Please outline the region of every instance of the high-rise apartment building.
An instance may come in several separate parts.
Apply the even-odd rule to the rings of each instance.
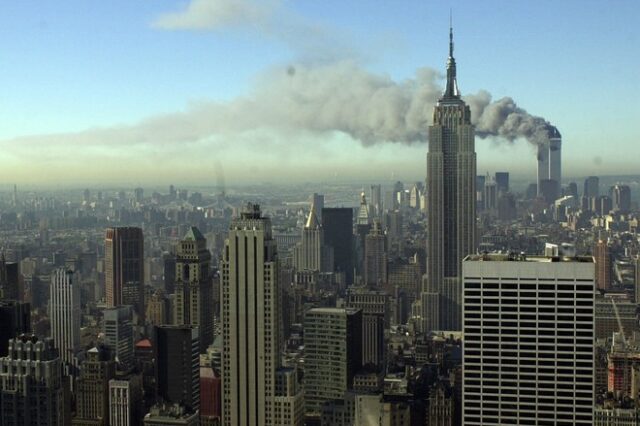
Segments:
[[[65,392],[62,373],[61,361],[51,339],[39,340],[34,336],[22,336],[9,340],[8,356],[0,358],[0,424],[10,426],[63,426],[70,422],[65,402]]]
[[[191,325],[199,327],[200,352],[204,353],[209,345],[213,342],[213,284],[210,269],[211,255],[207,247],[205,238],[196,227],[191,227],[177,248],[176,267],[174,325]]]
[[[427,156],[427,277],[423,295],[427,294],[432,300],[431,308],[437,307],[437,313],[426,313],[427,303],[423,303],[423,319],[430,314],[436,321],[423,321],[422,327],[426,330],[459,330],[461,326],[460,296],[461,292],[461,260],[467,255],[476,251],[476,231],[475,227],[476,215],[476,176],[475,131],[471,121],[471,113],[469,108],[461,98],[456,79],[456,65],[453,53],[453,33],[451,29],[450,34],[449,57],[447,63],[447,80],[445,92],[438,101],[433,113],[433,123],[429,128],[429,150]]]
[[[81,316],[80,297],[80,287],[79,278],[77,274],[63,267],[55,270],[52,274],[50,287],[49,316],[51,324],[51,336],[55,346],[59,351],[60,357],[63,363],[69,365],[74,365],[74,359],[81,348],[80,341]]]
[[[105,285],[107,306],[112,307],[123,305],[132,305],[139,318],[139,324],[144,324],[144,243],[142,229],[134,227],[115,227],[106,229],[105,244]]]
[[[325,244],[333,248],[334,266],[334,271],[344,273],[347,286],[353,282],[353,270],[354,266],[353,251],[353,210],[350,208],[324,208],[322,211],[322,226],[324,230],[324,236]]]
[[[596,242],[593,250],[595,261],[595,266],[596,276],[595,276],[597,288],[603,290],[610,290],[612,285],[612,261],[607,237],[599,237]]]
[[[306,312],[304,320],[305,370],[304,384],[305,388],[305,410],[307,415],[320,415],[322,403],[343,398],[345,392],[353,385],[353,377],[362,365],[362,311],[351,308],[313,308]]]
[[[226,242],[222,262],[222,327],[223,349],[222,375],[223,397],[223,424],[227,426],[244,426],[264,424],[273,424],[276,370],[279,365],[279,274],[276,243],[272,236],[270,219],[262,216],[259,205],[248,204],[240,216],[232,221]]]
[[[132,319],[132,306],[119,306],[114,308],[106,308],[103,312],[103,329],[105,345],[110,348],[119,368],[125,371],[132,367],[134,362],[133,353],[134,345]]]
[[[95,347],[87,351],[87,357],[82,363],[79,377],[76,386],[76,415],[73,421],[73,426],[106,426],[110,425],[109,416],[109,381],[115,377],[115,363],[109,350],[104,347]]]
[[[595,268],[591,257],[567,258],[559,257],[496,255],[470,255],[463,264],[464,284],[463,402],[463,424],[485,426],[511,424],[593,425],[594,387],[594,284]]]
[[[156,382],[158,399],[167,404],[177,404],[183,406],[188,412],[198,412],[200,405],[200,374],[199,357],[200,349],[198,328],[194,326],[182,325],[167,325],[154,327],[153,346],[156,363]]]

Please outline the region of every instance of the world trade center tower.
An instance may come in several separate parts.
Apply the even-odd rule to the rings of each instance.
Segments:
[[[433,123],[429,128],[427,162],[427,268],[421,296],[423,327],[424,331],[439,330],[461,330],[461,265],[464,257],[475,252],[476,243],[475,226],[476,215],[475,196],[476,158],[474,138],[475,131],[471,121],[470,109],[461,98],[456,81],[456,64],[453,55],[453,32],[450,27],[450,38],[446,90],[435,106],[433,114]]]

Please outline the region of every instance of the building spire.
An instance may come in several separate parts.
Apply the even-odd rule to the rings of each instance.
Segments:
[[[454,47],[453,38],[452,19],[452,11],[450,8],[450,32],[449,36],[450,40],[449,47],[449,57],[453,58],[453,53]]]
[[[449,56],[447,62],[447,78],[446,89],[444,94],[443,99],[447,99],[458,98],[460,97],[456,79],[456,65],[455,60],[453,55],[454,47],[453,37],[452,16],[451,11],[450,14],[449,51]]]

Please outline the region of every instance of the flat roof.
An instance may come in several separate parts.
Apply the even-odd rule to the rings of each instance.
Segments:
[[[466,262],[471,261],[476,261],[481,262],[485,261],[494,262],[500,261],[501,262],[529,262],[546,263],[565,262],[569,263],[573,262],[582,263],[595,263],[593,256],[574,256],[576,257],[558,256],[530,255],[523,254],[493,253],[486,254],[480,254],[468,255],[462,260]]]

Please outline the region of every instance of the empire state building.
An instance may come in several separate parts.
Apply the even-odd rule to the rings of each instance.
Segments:
[[[475,193],[476,159],[474,136],[474,127],[471,123],[470,109],[460,97],[456,79],[456,64],[453,55],[453,32],[450,27],[450,38],[446,90],[435,106],[433,114],[433,123],[429,128],[429,138],[427,160],[427,264],[426,279],[423,285],[422,301],[423,325],[424,331],[437,330],[461,330],[461,285],[462,261],[465,256],[475,252],[476,242],[475,222],[476,218]]]

